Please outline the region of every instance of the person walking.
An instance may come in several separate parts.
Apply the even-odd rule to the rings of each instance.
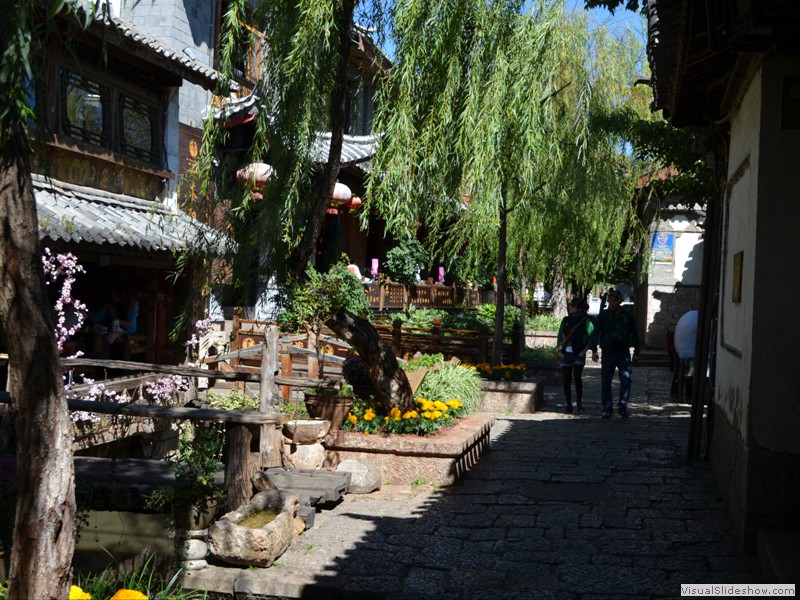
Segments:
[[[582,403],[582,374],[585,364],[585,359],[588,348],[589,338],[593,330],[593,324],[587,313],[588,307],[584,300],[578,297],[573,297],[568,304],[568,315],[563,318],[558,331],[557,340],[558,353],[562,372],[562,380],[566,404],[565,413],[569,414],[573,413],[571,391],[572,383],[574,380],[577,413],[582,413],[584,411]]]
[[[621,308],[622,295],[618,290],[614,289],[608,292],[608,308],[600,313],[596,320],[589,344],[593,353],[592,360],[598,362],[597,348],[599,344],[602,351],[601,374],[601,400],[603,409],[602,418],[609,418],[613,415],[612,382],[615,371],[619,371],[620,386],[618,412],[623,417],[628,417],[628,405],[632,380],[632,363],[638,362],[640,347],[638,332],[633,315],[628,311]],[[629,351],[633,346],[633,360]]]

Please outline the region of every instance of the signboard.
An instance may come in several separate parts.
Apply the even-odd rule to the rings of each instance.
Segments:
[[[674,260],[674,233],[659,232],[652,235],[652,259],[656,262],[672,263]]]

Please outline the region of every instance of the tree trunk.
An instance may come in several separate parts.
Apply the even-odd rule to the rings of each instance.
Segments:
[[[502,364],[502,359],[504,328],[503,326],[505,305],[506,267],[507,239],[507,221],[508,217],[506,204],[505,191],[505,186],[502,186],[501,191],[500,222],[500,227],[498,239],[498,262],[497,285],[496,308],[495,326],[492,347],[492,365],[494,366]]]
[[[390,347],[381,340],[373,326],[368,321],[345,310],[339,310],[326,324],[341,338],[356,348],[366,365],[369,376],[375,388],[378,400],[388,412],[394,406],[403,411],[415,409],[414,397],[406,374],[400,367]]]
[[[567,313],[566,286],[561,265],[561,260],[557,258],[554,264],[553,288],[552,292],[551,301],[552,314],[556,317],[563,318]]]
[[[313,254],[318,240],[321,233],[328,203],[333,194],[340,168],[345,122],[348,87],[347,73],[352,42],[351,35],[353,16],[356,0],[338,0],[335,9],[335,18],[338,34],[338,61],[335,83],[330,100],[329,119],[331,130],[331,136],[328,159],[317,185],[317,199],[300,243],[291,260],[292,273],[296,279],[301,279]]]
[[[518,257],[518,268],[520,276],[520,343],[519,347],[523,352],[526,347],[526,337],[525,333],[526,329],[527,305],[527,294],[528,290],[527,279],[524,274],[524,257],[525,255],[523,247],[520,247]]]
[[[75,506],[71,424],[64,395],[54,331],[53,311],[48,301],[38,236],[38,224],[31,178],[29,152],[24,134],[19,126],[11,126],[3,135],[0,177],[0,318],[5,332],[9,355],[9,378],[16,432],[17,500],[11,552],[8,598],[62,599],[68,597],[71,577],[71,565],[75,544]]]

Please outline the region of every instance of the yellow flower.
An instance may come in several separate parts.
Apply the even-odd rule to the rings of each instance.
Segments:
[[[449,407],[455,409],[461,408],[464,405],[457,399],[455,398],[450,400],[445,404]]]
[[[407,411],[404,413],[402,418],[405,420],[412,419],[417,419],[420,415],[416,412],[418,411],[410,410],[412,411]]]
[[[91,600],[91,594],[84,592],[79,586],[71,585],[69,595],[69,600]]]
[[[350,422],[351,423],[355,425],[357,422],[357,417],[351,413],[348,414],[348,419]]]
[[[121,589],[115,593],[110,600],[148,600],[147,596],[142,593],[135,590],[125,589]]]
[[[433,416],[433,420],[437,419],[442,417],[443,412],[439,410],[435,410],[432,414]]]
[[[433,413],[430,411],[426,411],[422,413],[423,418],[430,420],[434,419],[433,418]]]
[[[447,408],[446,404],[438,400],[433,403],[433,408],[438,411],[442,411],[447,410]]]
[[[374,412],[370,407],[365,413],[363,417],[365,421],[371,421],[375,418],[376,414]]]
[[[397,419],[401,416],[401,412],[399,408],[397,407],[393,407],[390,412],[390,416],[395,419]]]

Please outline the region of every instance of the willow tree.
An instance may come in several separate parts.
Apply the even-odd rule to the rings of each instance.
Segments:
[[[546,274],[558,281],[575,281],[585,288],[634,260],[640,251],[646,233],[637,216],[635,184],[649,166],[643,161],[637,160],[628,147],[631,138],[619,127],[609,125],[610,115],[629,114],[642,119],[652,119],[645,97],[648,93],[634,85],[644,46],[630,30],[622,37],[611,36],[603,26],[593,26],[586,31],[587,46],[591,60],[588,71],[590,95],[586,102],[588,118],[584,144],[569,147],[572,155],[562,163],[567,170],[557,186],[546,191],[554,196],[553,202],[557,209],[547,215],[546,226],[540,226],[536,237],[521,235],[513,238],[517,243],[515,250],[529,259],[520,266],[520,273],[529,272],[541,278]]]
[[[522,2],[465,0],[458,2],[409,2],[395,8],[396,64],[382,94],[375,125],[384,137],[375,164],[367,206],[379,211],[393,230],[414,230],[424,221],[432,244],[465,253],[466,260],[476,264],[490,260],[496,264],[498,290],[504,290],[509,268],[523,274],[533,265],[540,264],[567,240],[556,239],[572,211],[566,190],[576,188],[576,177],[587,170],[590,148],[601,145],[590,137],[590,118],[594,100],[592,57],[588,50],[589,29],[583,20],[565,16],[562,2],[539,1],[524,14]],[[492,362],[501,362],[503,332],[504,294],[498,294]]]
[[[54,329],[53,307],[49,303],[39,242],[37,213],[31,177],[32,138],[37,120],[30,92],[36,85],[48,33],[56,31],[53,18],[58,12],[74,25],[88,26],[93,19],[93,2],[83,11],[79,3],[53,2],[48,15],[47,4],[18,0],[4,3],[5,15],[0,24],[0,48],[3,62],[0,68],[0,93],[4,99],[0,111],[0,318],[9,354],[9,380],[16,437],[16,497],[8,593],[8,598],[68,598],[71,579],[71,565],[75,543],[75,505],[71,423],[67,408]]]
[[[260,75],[254,94],[258,101],[253,140],[242,163],[269,163],[275,174],[267,187],[256,194],[246,187],[229,185],[236,167],[225,154],[226,130],[215,113],[206,121],[200,155],[193,174],[199,190],[194,211],[217,219],[219,201],[224,201],[228,210],[223,212],[226,228],[238,244],[232,257],[233,281],[246,282],[266,294],[271,280],[283,285],[304,279],[322,228],[325,212],[339,175],[349,89],[347,76],[357,0],[322,2],[315,0],[264,0],[253,5],[249,0],[230,1],[224,19],[220,61],[221,85],[216,94],[223,97],[229,93],[239,57],[243,56],[257,31],[264,50],[257,59]],[[362,354],[381,403],[407,410],[415,406],[408,379],[391,352],[368,321],[343,309],[337,310],[325,323]],[[321,165],[314,163],[312,150],[321,132],[331,132],[327,160]],[[381,20],[381,2],[363,3],[359,19]],[[251,23],[252,27],[242,27],[243,22]]]

